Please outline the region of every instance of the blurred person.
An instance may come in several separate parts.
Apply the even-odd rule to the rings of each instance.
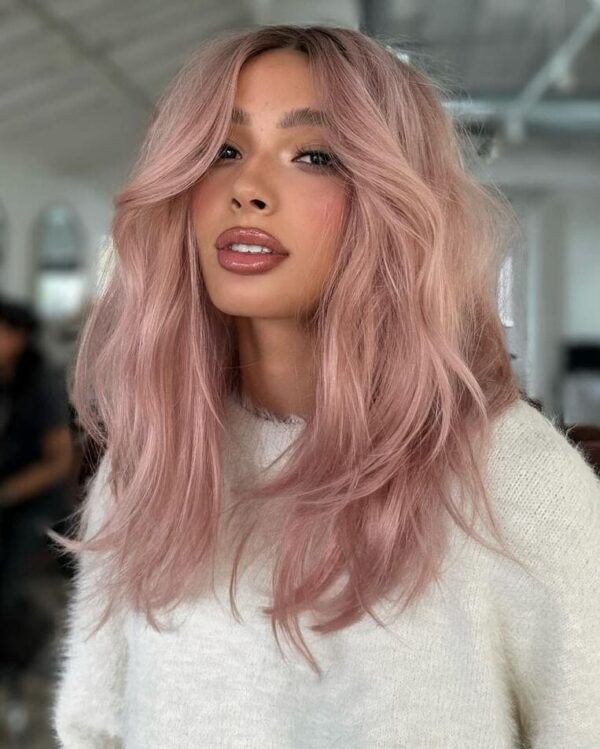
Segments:
[[[68,481],[73,453],[69,413],[65,389],[57,373],[49,366],[35,339],[40,323],[27,305],[0,298],[0,602],[5,615],[21,595],[23,582],[36,556],[48,546],[46,529],[71,510]]]
[[[512,217],[500,195],[477,184],[463,164],[462,144],[432,80],[383,44],[351,28],[276,25],[224,33],[204,44],[161,98],[132,177],[116,196],[113,229],[116,265],[85,326],[77,357],[72,399],[82,424],[105,452],[82,505],[76,538],[51,536],[79,559],[57,681],[53,723],[56,739],[64,749],[204,747],[494,747],[498,749],[600,746],[600,485],[586,461],[545,416],[519,397],[496,306],[496,281]],[[282,633],[292,648],[291,660],[283,648]]]

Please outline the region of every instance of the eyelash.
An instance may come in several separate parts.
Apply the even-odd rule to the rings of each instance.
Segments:
[[[303,156],[316,154],[323,155],[329,158],[329,163],[323,164],[306,164],[306,165],[318,170],[331,170],[339,166],[337,159],[334,154],[328,151],[320,149],[313,149],[296,147],[296,152],[294,155],[294,159],[296,159]],[[214,163],[220,161],[222,152],[227,149],[232,149],[239,152],[237,148],[225,142],[218,153]]]

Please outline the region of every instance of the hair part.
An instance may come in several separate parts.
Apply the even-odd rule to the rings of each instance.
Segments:
[[[367,613],[379,621],[373,606],[396,590],[406,609],[437,578],[446,547],[448,515],[466,533],[491,548],[474,529],[474,516],[486,520],[501,548],[494,550],[513,559],[496,523],[484,476],[493,420],[519,397],[496,307],[496,279],[513,217],[503,197],[477,183],[464,166],[464,143],[442,105],[438,86],[424,73],[399,59],[386,45],[355,30],[340,27],[275,25],[225,32],[203,44],[160,98],[132,177],[116,196],[112,228],[117,262],[82,331],[70,396],[85,430],[108,451],[111,512],[98,533],[73,539],[51,534],[68,551],[108,552],[111,563],[102,582],[110,596],[100,627],[118,602],[133,604],[159,630],[154,609],[182,601],[197,586],[198,572],[213,565],[220,532],[226,397],[240,386],[236,342],[229,320],[210,301],[201,276],[190,216],[190,191],[211,164],[228,131],[239,72],[246,61],[270,49],[292,49],[304,52],[329,121],[327,133],[348,189],[348,210],[335,263],[315,312],[305,322],[312,331],[318,366],[314,412],[276,477],[236,490],[237,541],[230,584],[230,600],[234,615],[238,570],[251,534],[280,508],[279,522],[270,529],[274,559],[271,606],[265,608],[278,643],[279,627],[316,672],[321,672],[301,633],[297,616],[310,609],[319,619],[312,629],[323,634],[350,625]],[[336,595],[323,596],[342,580]]]

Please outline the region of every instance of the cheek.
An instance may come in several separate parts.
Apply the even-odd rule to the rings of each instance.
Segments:
[[[337,247],[345,213],[346,203],[345,192],[339,187],[330,185],[304,192],[299,198],[298,206],[302,205],[303,210],[295,212],[298,221],[297,228],[298,232],[309,240],[311,248],[321,247],[323,251],[316,253],[316,259],[320,258],[328,265]]]
[[[195,230],[197,234],[205,232],[210,225],[211,220],[215,215],[215,206],[219,199],[218,186],[208,177],[206,177],[193,188],[190,206]]]
[[[206,184],[204,182],[194,187],[191,200],[191,210],[195,225],[200,218],[204,218],[209,212],[208,206],[211,192],[207,188]]]
[[[334,185],[329,185],[304,192],[303,195],[309,207],[313,222],[318,223],[322,226],[334,223],[340,218],[343,211],[344,203],[344,194],[341,188]]]

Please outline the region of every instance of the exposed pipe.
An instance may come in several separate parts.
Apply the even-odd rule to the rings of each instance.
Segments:
[[[538,126],[548,131],[586,133],[596,135],[600,133],[600,102],[589,100],[569,100],[567,101],[540,101],[524,110],[522,114],[522,122],[529,126]],[[491,99],[473,99],[451,100],[444,104],[458,120],[474,124],[478,123],[502,126],[508,106],[506,99]]]
[[[521,141],[525,134],[525,120],[532,107],[538,103],[547,90],[563,75],[600,26],[600,0],[590,0],[591,6],[579,23],[530,80],[523,89],[507,106],[504,113],[504,129],[508,138],[513,141]]]

